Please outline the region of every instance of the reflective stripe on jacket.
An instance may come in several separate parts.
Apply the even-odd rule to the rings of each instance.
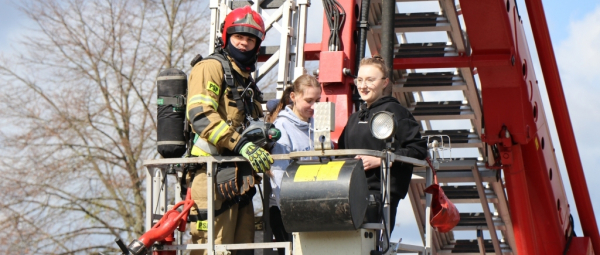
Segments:
[[[225,84],[223,68],[220,62],[214,59],[206,59],[198,63],[193,67],[188,79],[188,91],[186,116],[191,124],[193,132],[199,136],[195,142],[197,145],[192,148],[192,155],[199,156],[215,155],[214,150],[206,151],[207,146],[214,146],[220,155],[224,149],[233,150],[239,141],[240,135],[238,132],[245,118],[244,112],[238,110],[237,105],[233,97],[229,87]],[[232,60],[233,70],[240,74],[244,79],[248,79],[250,74],[246,72],[242,72]],[[255,107],[262,107],[259,101],[254,99]],[[239,91],[243,91],[243,85],[236,83]],[[260,116],[251,116],[255,118],[262,117],[262,111],[259,111]]]

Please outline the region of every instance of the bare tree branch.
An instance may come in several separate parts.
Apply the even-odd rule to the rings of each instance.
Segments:
[[[113,241],[116,236],[130,240],[143,234],[145,207],[144,181],[146,171],[142,166],[142,160],[156,156],[156,92],[155,79],[160,71],[167,68],[178,68],[188,72],[187,62],[196,54],[208,52],[208,8],[206,2],[187,0],[28,0],[19,3],[20,10],[36,25],[20,43],[22,50],[9,57],[0,57],[0,78],[3,82],[0,92],[0,117],[6,125],[0,131],[1,152],[6,156],[0,159],[0,191],[4,196],[0,203],[0,254],[84,254],[116,251]]]

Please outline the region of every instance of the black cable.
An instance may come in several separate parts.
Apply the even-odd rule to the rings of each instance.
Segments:
[[[180,189],[180,198],[184,201],[187,195],[187,188],[186,177],[189,171],[190,164],[183,164],[181,165],[182,169],[182,178],[180,179],[177,173],[175,173],[175,177],[177,182],[179,183]],[[190,185],[191,187],[191,183],[190,181]]]
[[[570,230],[569,235],[567,241],[567,242],[563,251],[563,255],[565,255],[568,253],[573,237],[577,236],[574,230],[574,220],[572,215],[569,216]]]
[[[384,252],[383,250],[384,255],[389,250],[390,246],[390,240],[387,230],[388,232],[387,223],[385,217],[383,217],[384,228],[384,232],[386,237],[387,242],[387,246],[385,250]],[[385,203],[386,199],[390,200],[389,199],[387,196],[387,190],[389,187],[388,188],[387,186],[386,191],[383,197],[381,211],[381,212],[383,216],[383,211],[385,207]],[[389,155],[388,156],[386,152],[386,160],[384,163],[386,171],[387,171],[388,167]],[[387,185],[387,179],[390,177],[387,175],[391,173],[391,171],[387,173],[386,174],[384,180]],[[390,217],[392,216],[388,214],[389,218]],[[388,203],[389,205],[389,200]]]
[[[385,250],[384,251],[372,250],[370,251],[370,255],[380,255],[384,254],[388,252],[391,245],[390,244],[390,240],[389,236],[387,232],[387,222],[384,214],[385,202],[387,198],[387,192],[385,192],[382,196],[381,204],[379,208],[379,212],[382,217],[383,221],[383,227],[384,227],[383,231],[385,235],[385,239],[387,240],[387,245]],[[384,176],[382,173],[382,181],[387,184],[387,180],[388,176],[386,175],[385,179],[383,176]],[[387,171],[387,163],[388,159],[386,156],[386,161],[384,162],[383,166]],[[376,241],[380,242],[379,240]]]
[[[345,10],[339,2],[335,0],[323,0],[323,7],[326,14],[327,20],[328,25],[330,30],[330,34],[328,43],[330,51],[337,51],[341,50],[342,46],[339,32],[341,29],[345,21]]]
[[[259,191],[260,197],[261,195],[261,200],[264,200],[263,192],[262,191],[262,187],[261,189],[260,185],[257,185]]]
[[[383,222],[383,223],[385,238],[387,241],[387,245],[385,251],[384,251],[380,253],[376,251],[371,251],[371,255],[379,254],[383,254],[387,253],[391,245],[390,244],[390,238],[388,234],[387,221],[386,221],[384,212],[385,204],[387,197],[387,192],[385,192],[382,196],[381,204],[380,209],[380,215],[382,216]],[[382,173],[382,179],[383,183],[387,184],[387,178],[389,178],[386,173],[384,176]],[[384,167],[387,172],[388,159],[387,155],[384,163]],[[390,216],[392,215],[387,215]]]
[[[355,67],[355,71],[357,74],[360,64],[360,62],[365,56],[366,41],[368,28],[368,17],[370,2],[370,0],[362,0],[361,5],[359,25],[358,28],[359,32],[358,36],[359,40],[357,44],[357,53]]]

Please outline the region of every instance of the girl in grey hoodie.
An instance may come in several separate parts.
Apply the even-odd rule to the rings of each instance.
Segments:
[[[320,100],[321,94],[321,88],[316,78],[308,74],[304,74],[296,79],[291,86],[287,87],[282,95],[282,99],[268,121],[274,123],[275,127],[281,131],[282,135],[273,148],[271,154],[287,154],[294,151],[306,151],[313,150],[313,139],[311,129],[313,125],[314,104]],[[279,208],[280,203],[279,198],[281,181],[287,167],[291,162],[288,160],[276,160],[271,167],[272,179],[271,177],[272,194],[270,201],[270,224],[277,242],[291,241],[291,236],[285,230],[283,225]],[[280,249],[278,254],[283,254],[284,249]],[[287,101],[291,102],[291,105],[285,105]]]

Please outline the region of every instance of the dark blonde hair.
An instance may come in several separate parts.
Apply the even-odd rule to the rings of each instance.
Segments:
[[[291,92],[293,92],[297,95],[303,95],[305,87],[310,87],[317,88],[321,91],[321,87],[318,81],[314,76],[307,74],[303,74],[296,79],[291,86],[286,87],[280,100],[280,101],[275,109],[269,116],[266,121],[273,123],[277,117],[280,111],[281,111],[288,105],[292,103],[290,96]]]
[[[388,70],[384,60],[381,56],[377,55],[370,58],[363,58],[360,62],[359,68],[364,65],[371,65],[375,66],[384,74],[384,78],[388,78]]]
[[[365,58],[360,61],[360,63],[359,68],[366,65],[371,65],[376,67],[382,72],[384,76],[383,78],[389,78],[388,75],[388,71],[389,71],[384,60],[381,56],[377,55],[376,55],[371,58]],[[390,84],[388,84],[388,86],[384,89],[383,94],[386,95],[390,95],[392,91]]]

